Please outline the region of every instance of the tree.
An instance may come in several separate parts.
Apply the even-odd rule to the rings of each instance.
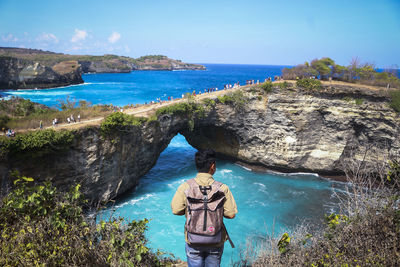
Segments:
[[[70,99],[70,98],[69,94],[65,99],[59,99],[55,100],[59,103],[56,106],[62,110],[66,110],[75,108],[76,103],[76,99]]]
[[[311,63],[311,67],[317,71],[320,79],[326,79],[331,76],[332,76],[332,71],[333,67],[335,64],[333,60],[327,57],[326,57],[319,60],[318,59],[314,59]]]

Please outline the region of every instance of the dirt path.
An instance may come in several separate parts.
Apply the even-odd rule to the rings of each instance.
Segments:
[[[143,105],[139,107],[124,109],[123,113],[131,115],[134,115],[138,117],[149,117],[155,114],[156,110],[162,107],[168,106],[187,101],[186,99],[177,99],[172,101],[168,101],[161,103]],[[96,118],[93,118],[74,123],[69,123],[71,124],[65,123],[59,124],[55,127],[52,126],[44,127],[46,129],[53,129],[57,130],[66,129],[78,129],[87,126],[100,125],[104,117],[100,117]],[[194,96],[195,101],[200,101],[206,98],[215,98],[219,96],[223,95],[229,92],[235,91],[246,86],[242,86],[234,88],[227,90],[221,90],[209,93]],[[30,129],[28,130],[20,130],[17,132],[23,132],[31,130],[38,130],[36,129]]]
[[[140,117],[149,117],[155,114],[156,110],[162,107],[173,105],[177,103],[185,102],[187,99],[177,99],[172,101],[166,101],[160,104],[161,103],[143,105],[133,108],[129,108],[122,111],[126,114],[133,115]],[[96,118],[92,118],[78,122],[69,124],[65,123],[59,124],[55,127],[52,126],[44,127],[46,130],[51,128],[56,130],[67,129],[78,129],[82,127],[96,125],[100,125],[104,117],[98,117]],[[196,95],[194,98],[196,102],[206,98],[216,98],[230,92],[235,91],[241,89],[247,88],[251,85],[246,85],[226,90],[221,90],[209,93],[204,93],[200,95]],[[358,84],[354,84],[337,81],[321,81],[323,85],[328,86],[330,85],[357,86],[357,88],[361,88],[371,90],[381,90],[387,88]],[[18,132],[25,132],[31,130],[38,130],[34,129],[18,130]],[[294,84],[297,81],[286,81],[286,82]],[[276,81],[272,83],[278,83],[284,81]]]

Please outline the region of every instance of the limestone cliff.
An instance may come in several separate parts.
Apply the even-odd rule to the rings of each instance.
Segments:
[[[0,89],[33,88],[46,88],[70,85],[71,84],[76,84],[83,83],[80,66],[77,61],[66,61],[60,62],[51,68],[34,61],[10,57],[0,56]]]
[[[244,104],[239,105],[233,101],[225,101],[217,100],[204,106],[204,112],[192,117],[181,113],[160,115],[156,121],[147,122],[134,126],[127,126],[110,137],[101,137],[99,126],[76,130],[74,139],[68,150],[51,154],[43,154],[38,152],[36,157],[27,158],[16,156],[0,162],[3,184],[9,175],[10,170],[19,170],[22,174],[54,181],[57,186],[65,189],[75,182],[81,183],[88,197],[93,201],[115,197],[136,186],[140,178],[153,167],[159,155],[177,133],[183,134],[191,145],[197,148],[213,148],[222,156],[267,168],[293,172],[298,171],[317,172],[321,174],[341,174],[342,164],[355,160],[359,162],[364,161],[371,166],[392,157],[400,157],[400,116],[387,105],[386,92],[360,90],[355,87],[326,86],[322,91],[311,92],[297,88],[275,89],[267,94],[250,88],[243,94]]]
[[[73,132],[74,137],[72,142],[67,150],[50,147],[46,149],[37,149],[18,154],[10,153],[6,159],[0,160],[0,176],[3,194],[6,190],[6,186],[10,184],[10,171],[17,170],[22,174],[42,181],[49,180],[62,190],[68,190],[73,184],[80,183],[84,193],[92,203],[113,198],[136,186],[140,178],[154,166],[160,154],[168,145],[170,141],[178,132],[184,122],[178,118],[173,118],[166,123],[155,121],[146,123],[139,126],[129,126],[120,131],[116,131],[115,135],[103,137],[99,127],[93,127],[83,128]]]
[[[273,169],[292,172],[299,171],[316,172],[322,174],[339,174],[343,172],[343,164],[349,164],[354,158],[360,162],[364,160],[371,165],[386,160],[390,157],[400,157],[400,116],[388,106],[385,92],[378,92],[359,90],[355,86],[350,87],[337,86],[327,87],[322,91],[312,93],[295,88],[281,91],[277,89],[271,94],[261,97],[253,93],[247,92],[248,101],[242,108],[238,108],[233,105],[217,104],[205,119],[196,120],[194,131],[187,131],[183,133],[190,144],[196,148],[213,148],[222,155],[232,159]]]

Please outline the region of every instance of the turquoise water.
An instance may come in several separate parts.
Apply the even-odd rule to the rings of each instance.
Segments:
[[[229,186],[237,203],[239,212],[234,220],[225,220],[228,231],[237,248],[233,249],[226,242],[223,260],[223,266],[229,266],[232,261],[237,260],[239,250],[244,249],[248,240],[255,242],[261,241],[273,232],[277,235],[285,231],[289,231],[302,221],[318,221],[322,219],[324,214],[332,211],[337,204],[331,188],[332,182],[314,175],[290,175],[286,176],[253,172],[227,161],[218,160],[215,178]],[[99,219],[108,218],[113,211],[113,215],[133,219],[150,218],[149,229],[147,234],[152,248],[158,248],[172,253],[176,256],[185,259],[183,227],[185,222],[184,216],[176,216],[171,213],[170,202],[177,188],[182,182],[195,176],[194,154],[196,150],[189,145],[183,136],[179,135],[173,139],[168,147],[161,155],[155,167],[146,175],[142,178],[138,187],[118,201],[113,208],[102,214]],[[340,188],[340,184],[334,183]]]
[[[269,235],[289,231],[304,220],[315,221],[321,220],[324,214],[334,210],[337,202],[333,195],[332,185],[339,188],[343,185],[312,175],[283,175],[252,172],[229,161],[218,161],[215,178],[229,186],[237,202],[239,212],[235,220],[226,220],[226,226],[237,248],[232,250],[227,242],[223,258],[223,266],[228,266],[238,257],[240,249],[244,249],[248,240],[261,241]],[[1,92],[7,97],[14,95],[52,106],[56,104],[57,100],[69,96],[78,100],[86,100],[94,103],[122,105],[148,102],[157,98],[180,97],[182,93],[201,90],[214,87],[222,88],[224,84],[239,82],[243,85],[248,79],[262,80],[269,76],[280,75],[283,66],[229,65],[207,65],[207,71],[157,71],[151,72],[141,71],[124,74],[93,74],[83,75],[86,84],[53,89],[8,91]],[[139,186],[117,201],[114,207],[104,212],[101,217],[108,218],[115,208],[114,216],[121,216],[131,219],[151,219],[147,236],[152,248],[172,253],[185,260],[183,228],[185,219],[181,216],[173,216],[170,210],[170,202],[179,184],[195,176],[194,156],[195,150],[188,144],[183,136],[179,135],[173,139],[168,147],[161,155],[155,167],[141,179]]]
[[[13,96],[17,96],[31,99],[32,101],[41,103],[50,106],[54,106],[58,103],[56,99],[64,99],[68,96],[78,101],[83,100],[89,101],[93,104],[111,104],[121,106],[132,104],[149,102],[158,98],[167,99],[169,95],[175,98],[181,97],[183,93],[203,90],[209,88],[223,88],[223,84],[240,82],[242,85],[247,80],[253,79],[261,81],[270,76],[280,75],[283,66],[241,65],[229,65],[207,64],[207,70],[203,71],[135,71],[130,73],[90,74],[83,74],[84,84],[58,88],[35,90],[11,90],[2,92],[5,97]]]

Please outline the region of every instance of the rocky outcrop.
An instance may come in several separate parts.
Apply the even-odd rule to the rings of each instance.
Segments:
[[[13,89],[22,88],[26,89],[39,88],[46,88],[64,86],[72,84],[84,83],[81,76],[81,70],[78,62],[74,61],[60,62],[51,68],[34,61],[16,58],[0,56],[0,89]]]
[[[134,68],[134,65],[130,62],[128,60],[112,59],[113,60],[95,61],[91,61],[79,60],[79,63],[82,67],[82,71],[85,73],[127,73],[131,72]]]
[[[326,87],[323,91],[312,93],[298,89],[280,91],[276,89],[274,93],[261,97],[257,94],[247,93],[248,101],[242,108],[238,108],[233,105],[218,104],[204,119],[196,120],[194,130],[183,132],[189,143],[196,148],[213,148],[223,156],[236,160],[277,170],[291,172],[299,171],[314,172],[321,174],[332,175],[343,173],[343,168],[355,160],[359,162],[363,161],[371,167],[392,157],[400,157],[400,116],[392,109],[388,105],[385,92],[379,92],[359,90],[355,87],[344,87],[336,86],[336,88]]]
[[[16,48],[8,47],[0,47],[0,89],[37,88],[45,88],[63,86],[74,84],[83,83],[81,73],[128,73],[134,70],[203,70],[207,69],[203,65],[185,63],[179,60],[175,60],[161,55],[153,55],[141,57],[137,59],[123,56],[111,55],[96,56],[82,55],[71,55],[33,49]]]
[[[362,161],[371,166],[385,161],[390,157],[400,157],[400,116],[387,105],[386,93],[361,90],[349,87],[337,88],[326,87],[321,91],[313,93],[296,88],[280,90],[267,94],[252,90],[244,93],[245,101],[244,105],[239,105],[233,101],[206,106],[204,113],[193,118],[180,114],[166,114],[159,116],[157,121],[146,122],[139,126],[129,126],[109,137],[102,137],[99,127],[84,128],[75,132],[75,138],[68,150],[52,155],[37,153],[38,157],[30,158],[16,157],[0,162],[3,184],[10,170],[18,170],[23,174],[45,180],[50,179],[58,186],[65,189],[77,182],[81,183],[87,196],[93,201],[116,197],[137,185],[140,178],[153,167],[161,153],[177,133],[182,133],[194,148],[214,148],[220,156],[271,169],[294,172],[299,171],[315,172],[327,175],[342,174],[343,164]],[[356,103],[355,97],[363,100]]]
[[[99,126],[80,129],[74,132],[74,138],[68,150],[61,150],[57,152],[39,151],[27,154],[15,155],[4,160],[0,161],[0,175],[3,192],[10,183],[10,170],[18,170],[20,174],[32,177],[39,181],[50,180],[56,186],[62,190],[67,190],[76,183],[80,183],[85,194],[94,204],[101,200],[107,200],[115,197],[136,186],[140,178],[154,166],[160,154],[168,145],[171,139],[178,133],[185,121],[181,119],[168,117],[171,119],[150,122],[139,126],[126,127],[121,131],[116,131],[114,136],[102,137]]]
[[[171,59],[165,56],[159,55],[153,56],[144,56],[134,60],[134,67],[133,65],[134,70],[166,70],[170,71],[177,70],[206,70],[205,66],[197,64],[193,64],[185,63],[180,60]]]

